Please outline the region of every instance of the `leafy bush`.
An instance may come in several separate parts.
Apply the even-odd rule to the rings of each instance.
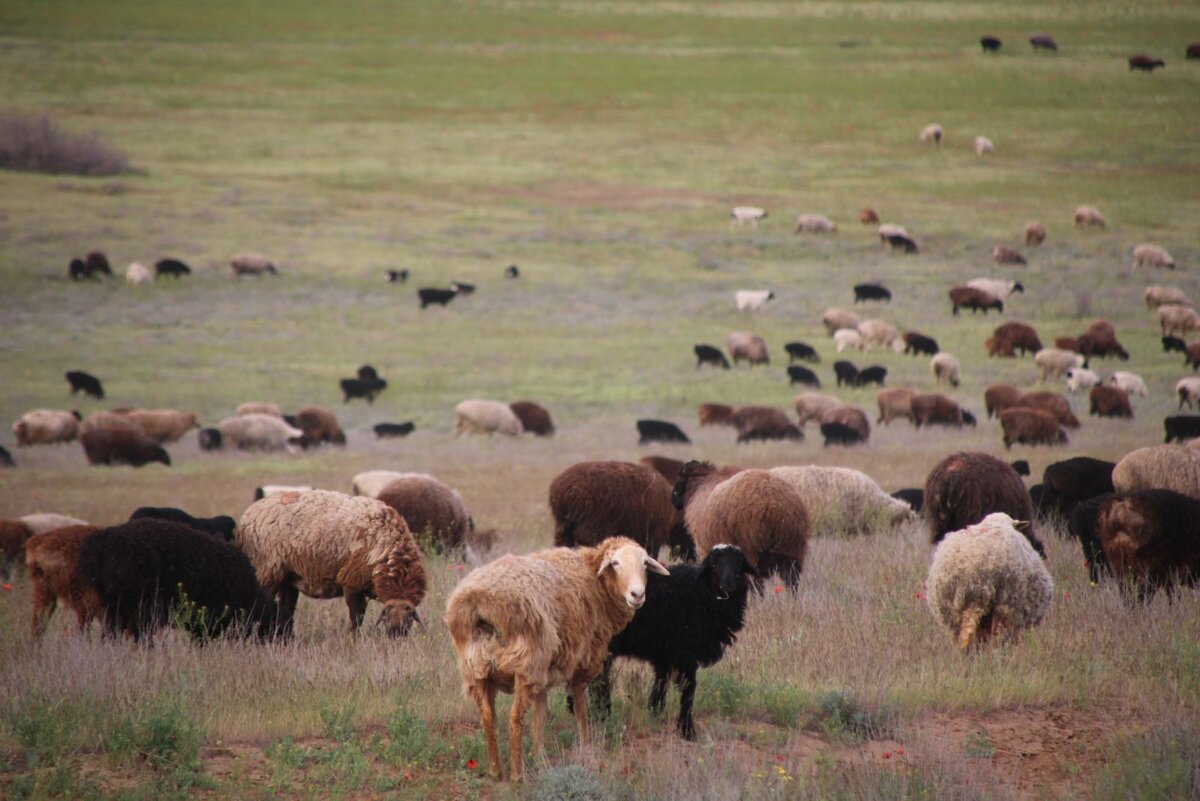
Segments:
[[[47,115],[10,113],[0,114],[0,168],[12,170],[53,174],[71,174],[85,176],[107,176],[132,172],[127,155],[101,140],[95,131],[82,135],[66,131]]]

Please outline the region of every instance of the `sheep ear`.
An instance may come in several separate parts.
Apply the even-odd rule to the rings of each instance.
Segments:
[[[1020,521],[1014,520],[1012,525],[1017,531],[1025,533],[1029,531],[1031,526],[1031,521]]]
[[[658,574],[666,576],[670,575],[668,570],[664,566],[654,559],[648,556],[647,556],[644,562],[646,569]]]
[[[748,558],[743,555],[743,572],[753,577],[760,577],[760,574]]]
[[[598,577],[603,575],[606,570],[615,566],[617,562],[613,559],[606,559],[601,565],[597,572]]]

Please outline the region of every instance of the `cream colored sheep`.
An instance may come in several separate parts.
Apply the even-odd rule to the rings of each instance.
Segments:
[[[758,222],[768,217],[767,211],[759,207],[739,206],[733,208],[731,212],[731,225],[743,226],[748,222],[753,228],[757,228]]]
[[[1024,293],[1024,288],[1022,284],[1014,280],[1007,280],[984,278],[977,278],[967,281],[966,286],[982,291],[1005,302],[1014,292]]]
[[[840,399],[834,396],[812,392],[806,392],[796,395],[794,402],[798,417],[798,426],[803,429],[809,421],[820,422],[826,413],[843,405]]]
[[[23,447],[41,444],[52,444],[73,442],[79,435],[81,430],[79,412],[45,409],[37,409],[27,412],[11,425],[18,447]]]
[[[455,407],[456,419],[456,437],[462,433],[483,434],[501,433],[510,436],[519,436],[523,431],[523,427],[519,419],[507,404],[497,401],[477,399],[469,399],[461,402]]]
[[[290,425],[280,418],[265,414],[246,414],[223,419],[217,424],[221,445],[244,450],[261,450],[265,451],[286,450],[291,453],[298,453],[300,444],[304,441],[304,431]]]
[[[848,328],[835,331],[833,337],[837,354],[850,349],[861,351],[866,349],[865,343],[861,335],[857,330]]]
[[[1197,450],[1176,444],[1163,444],[1136,449],[1121,459],[1113,469],[1112,476],[1114,492],[1126,493],[1147,489],[1164,489],[1171,490],[1200,500],[1200,454]]]
[[[878,226],[877,231],[880,240],[886,244],[889,236],[908,236],[906,228],[902,225],[890,223],[883,223]]]
[[[772,291],[768,290],[737,290],[735,293],[735,304],[738,311],[757,311],[765,307],[766,303],[775,297]]]
[[[283,413],[281,408],[278,404],[262,402],[248,402],[237,405],[235,412],[236,417],[251,414],[265,414],[283,419]]]
[[[843,329],[856,329],[861,321],[857,315],[845,309],[834,307],[824,311],[821,316],[821,321],[830,336],[833,336],[836,331]]]
[[[1116,371],[1111,376],[1108,383],[1123,390],[1130,395],[1138,395],[1144,397],[1148,395],[1147,388],[1143,379],[1135,373],[1127,371]]]
[[[1100,378],[1094,371],[1080,367],[1074,367],[1067,370],[1066,375],[1068,391],[1073,394],[1083,391],[1087,391],[1096,386],[1100,383]]]
[[[858,324],[857,329],[862,338],[864,350],[870,350],[875,346],[886,348],[891,348],[900,336],[898,329],[893,324],[881,319],[868,319]]]
[[[1144,243],[1136,246],[1133,251],[1131,268],[1145,267],[1171,269],[1175,269],[1175,261],[1166,250],[1155,244]]]
[[[784,466],[771,468],[768,472],[785,480],[801,495],[810,520],[813,535],[844,534],[866,534],[918,520],[908,503],[893,498],[882,490],[876,482],[863,472],[849,468],[809,465],[805,466]]]
[[[1178,400],[1178,408],[1182,408],[1186,404],[1189,409],[1196,405],[1200,405],[1200,377],[1186,377],[1179,380],[1175,386],[1175,395]]]
[[[818,214],[806,214],[797,216],[796,223],[796,227],[794,233],[814,233],[819,234],[836,233],[838,229],[835,223],[830,219],[824,215]]]
[[[1187,306],[1175,305],[1168,304],[1159,306],[1156,311],[1159,318],[1161,331],[1164,336],[1177,333],[1186,334],[1195,330],[1200,330],[1200,319],[1195,310]]]
[[[944,132],[942,126],[935,123],[931,123],[923,128],[919,135],[919,141],[927,144],[931,143],[940,146],[944,138]]]
[[[993,141],[989,138],[985,136],[977,136],[974,141],[974,149],[977,156],[982,156],[986,154],[994,154],[995,150]]]
[[[141,284],[150,283],[154,281],[154,275],[147,267],[139,262],[133,262],[128,267],[125,276],[127,283],[136,285]]]
[[[1156,309],[1165,305],[1174,305],[1188,307],[1193,306],[1192,302],[1183,290],[1175,286],[1159,285],[1151,285],[1146,288],[1143,296],[1148,309]]]
[[[1085,360],[1083,356],[1074,352],[1055,348],[1044,348],[1035,353],[1035,362],[1038,367],[1038,381],[1042,382],[1049,377],[1057,377],[1064,376],[1069,369],[1083,367]]]
[[[1024,230],[1024,238],[1027,246],[1038,246],[1044,243],[1047,234],[1045,226],[1038,221],[1030,221],[1026,223]]]
[[[957,388],[960,382],[960,362],[956,357],[943,351],[936,354],[931,358],[930,366],[938,386],[946,383]]]

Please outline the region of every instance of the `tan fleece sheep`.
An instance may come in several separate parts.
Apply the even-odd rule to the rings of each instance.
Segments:
[[[877,402],[879,409],[879,417],[876,424],[888,424],[895,419],[901,418],[913,421],[912,398],[917,394],[917,390],[907,387],[893,387],[880,390],[877,394]]]
[[[150,439],[160,444],[178,441],[184,434],[200,425],[196,414],[170,409],[135,409],[120,413],[135,422]]]
[[[864,350],[870,350],[874,346],[885,348],[891,348],[900,335],[896,326],[882,319],[868,319],[858,324],[857,330],[862,338]]]
[[[794,233],[815,233],[819,234],[836,233],[838,229],[836,224],[825,215],[817,214],[804,214],[798,216],[796,220],[796,227]]]
[[[1156,311],[1159,318],[1161,331],[1164,336],[1177,333],[1186,334],[1191,331],[1200,330],[1200,317],[1191,307],[1171,304],[1166,304],[1158,307]]]
[[[455,407],[456,421],[456,436],[466,433],[475,434],[488,434],[499,433],[511,436],[517,436],[524,432],[520,420],[508,405],[497,401],[481,399],[469,399],[461,402]]]
[[[726,344],[732,361],[735,367],[740,361],[746,361],[752,366],[758,364],[769,364],[769,352],[765,340],[761,336],[747,332],[731,332],[726,339]]]
[[[1133,251],[1131,267],[1135,269],[1139,267],[1144,267],[1170,269],[1175,269],[1175,261],[1167,251],[1160,246],[1148,243],[1144,243],[1136,246]]]
[[[1026,223],[1024,230],[1024,237],[1027,246],[1037,246],[1044,243],[1047,234],[1045,226],[1040,221],[1030,221]]]
[[[625,627],[645,600],[646,570],[667,575],[667,571],[632,540],[614,536],[595,547],[547,549],[523,556],[507,555],[471,572],[455,587],[448,600],[445,620],[456,650],[465,693],[478,706],[487,743],[490,773],[498,780],[503,772],[495,726],[495,696],[499,691],[514,694],[509,721],[510,778],[515,782],[523,778],[523,731],[525,714],[533,707],[531,734],[534,758],[541,758],[543,730],[547,713],[547,691],[554,685],[565,684],[573,699],[580,743],[587,741],[589,725],[586,687],[602,671],[611,638]]]
[[[290,425],[280,418],[268,414],[253,413],[222,419],[217,426],[223,444],[242,450],[262,450],[266,451],[287,450],[292,453],[297,453],[305,435],[303,431]]]
[[[99,616],[102,606],[100,598],[90,584],[79,574],[78,565],[83,542],[98,527],[87,525],[69,525],[37,534],[25,542],[25,559],[29,570],[32,602],[31,634],[36,639],[43,635],[48,619],[60,602],[75,613],[79,631],[83,632],[90,621]]]
[[[875,481],[863,472],[849,468],[809,465],[805,466],[783,466],[771,468],[768,472],[785,480],[799,493],[807,510],[813,535],[847,534],[854,535],[865,534],[918,520],[910,505],[892,497],[883,491]]]
[[[1146,489],[1166,489],[1174,491],[1200,500],[1200,451],[1178,444],[1162,444],[1138,449],[1129,453],[1118,462],[1112,473],[1113,490],[1120,493],[1128,493]]]
[[[1035,353],[1034,360],[1038,367],[1038,381],[1041,382],[1050,377],[1063,377],[1069,369],[1083,367],[1086,359],[1080,354],[1056,348],[1043,348]]]
[[[1182,409],[1185,405],[1190,409],[1195,404],[1200,405],[1200,377],[1193,377],[1182,378],[1175,384],[1175,394],[1178,400],[1178,408]]]
[[[79,412],[44,409],[36,409],[27,412],[11,426],[18,447],[23,447],[41,444],[55,444],[72,442],[79,436],[81,429]]]
[[[823,312],[820,319],[831,338],[836,331],[843,329],[856,329],[861,320],[856,314],[845,309],[835,307],[827,309]]]
[[[1188,307],[1193,305],[1186,293],[1178,287],[1166,285],[1152,285],[1145,288],[1143,296],[1148,309],[1155,309],[1167,305],[1174,305]]]
[[[931,358],[930,367],[938,387],[946,383],[954,387],[960,386],[960,362],[956,357],[943,351],[936,354]]]
[[[295,608],[300,591],[313,598],[345,597],[352,631],[360,628],[370,597],[385,604],[379,620],[391,636],[405,634],[417,616],[416,609],[426,594],[426,578],[420,550],[401,515],[381,501],[323,490],[276,494],[255,502],[243,513],[236,532],[236,541],[254,565],[259,583],[278,600],[280,619],[286,635],[293,633]]]
[[[798,394],[795,398],[794,403],[798,418],[798,426],[803,429],[809,421],[821,422],[826,412],[839,407],[843,405],[840,399],[834,396],[815,392],[806,392]]]
[[[352,477],[352,489],[351,494],[373,498],[378,498],[381,491],[389,484],[398,479],[413,476],[428,476],[428,474],[411,472],[404,472],[388,470],[371,470],[358,473]]]
[[[264,414],[280,418],[284,416],[281,408],[278,404],[263,402],[246,402],[238,405],[235,411],[235,415]]]
[[[1106,220],[1103,214],[1094,206],[1080,206],[1075,209],[1074,216],[1074,223],[1076,228],[1091,228],[1093,227],[1103,229],[1106,227]]]

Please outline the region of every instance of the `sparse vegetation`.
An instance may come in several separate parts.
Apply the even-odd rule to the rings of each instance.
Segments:
[[[93,177],[107,177],[132,171],[127,156],[102,140],[97,132],[78,134],[69,132],[47,114],[25,114],[14,112],[0,113],[0,169],[51,174],[65,174]]]

